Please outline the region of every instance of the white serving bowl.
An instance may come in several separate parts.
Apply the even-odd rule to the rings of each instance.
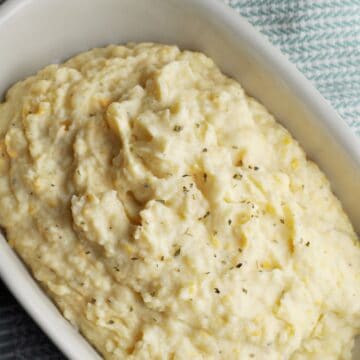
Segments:
[[[215,60],[224,72],[239,80],[247,92],[261,101],[295,137],[301,144],[310,158],[317,162],[330,180],[334,191],[341,200],[355,227],[360,233],[360,143],[335,112],[307,80],[245,20],[217,0],[8,0],[0,8],[0,97],[15,82],[32,74],[46,65],[64,60],[78,53],[93,47],[104,46],[108,44],[147,41],[176,44],[183,48],[203,51]],[[84,339],[63,317],[35,282],[23,264],[7,244],[4,238],[0,235],[0,275],[7,285],[23,306],[66,356],[72,359],[86,360],[99,359],[98,355]],[[360,359],[360,351],[356,350],[353,359]]]

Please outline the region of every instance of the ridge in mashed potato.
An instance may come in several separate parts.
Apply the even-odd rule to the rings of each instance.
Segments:
[[[176,47],[154,44],[132,44],[90,50],[60,65],[51,65],[11,88],[0,110],[0,225],[6,228],[8,240],[67,319],[76,326],[106,359],[350,359],[353,340],[360,328],[360,251],[357,237],[324,175],[306,156],[295,140],[257,101],[247,95],[237,82],[223,75],[211,59],[200,53],[181,51]]]

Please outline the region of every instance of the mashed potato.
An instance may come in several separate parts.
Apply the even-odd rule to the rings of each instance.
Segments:
[[[353,340],[360,328],[360,251],[356,235],[323,174],[306,156],[294,139],[258,102],[246,95],[238,83],[222,74],[213,62],[203,54],[180,50],[176,47],[150,44],[98,48],[79,55],[61,65],[52,65],[12,87],[0,109],[0,224],[5,228],[8,240],[67,319],[78,328],[106,359],[350,359]]]

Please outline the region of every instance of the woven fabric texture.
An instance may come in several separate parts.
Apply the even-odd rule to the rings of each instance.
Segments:
[[[281,49],[306,77],[310,79],[324,96],[334,107],[353,130],[360,136],[360,0],[218,0],[225,2],[246,18],[267,37],[270,41]],[[12,359],[31,360],[45,359],[56,360],[64,358],[42,332],[26,314],[0,281],[0,360],[8,360]]]
[[[307,78],[311,80],[322,94],[332,105],[353,130],[360,136],[360,0],[223,0],[229,5],[246,18],[257,28],[274,44],[279,47]]]

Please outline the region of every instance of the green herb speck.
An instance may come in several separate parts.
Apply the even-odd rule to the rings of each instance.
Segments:
[[[183,129],[183,127],[179,125],[175,125],[173,129],[173,131],[178,132],[182,131]]]

